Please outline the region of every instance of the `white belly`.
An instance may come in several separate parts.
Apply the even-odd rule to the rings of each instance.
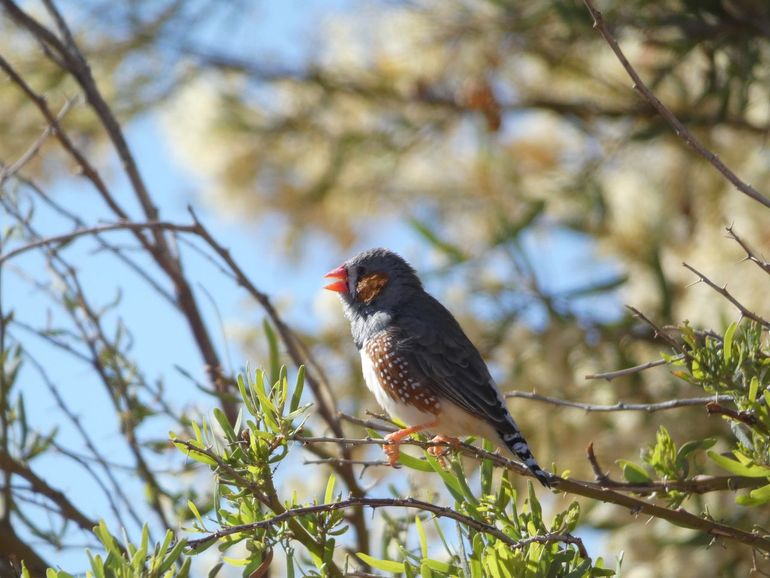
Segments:
[[[421,411],[413,406],[392,399],[380,385],[374,366],[365,351],[361,350],[362,369],[366,385],[374,395],[378,403],[390,416],[398,418],[409,426],[413,426],[438,422],[435,426],[429,428],[434,433],[452,437],[475,436],[481,436],[497,444],[501,443],[499,437],[489,424],[467,412],[448,400],[440,400],[439,415]]]

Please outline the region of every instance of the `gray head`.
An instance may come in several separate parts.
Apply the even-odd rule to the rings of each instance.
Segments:
[[[338,279],[324,288],[338,293],[343,303],[347,317],[355,324],[368,321],[367,325],[374,323],[376,317],[381,321],[397,312],[401,305],[418,292],[422,292],[422,285],[414,270],[402,257],[391,251],[381,248],[365,250],[348,260],[336,269],[328,273],[326,277]]]

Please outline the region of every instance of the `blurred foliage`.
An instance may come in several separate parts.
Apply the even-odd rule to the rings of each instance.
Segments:
[[[342,258],[354,244],[389,244],[394,229],[432,289],[456,313],[503,385],[591,403],[652,402],[707,393],[731,396],[710,418],[699,407],[660,413],[590,413],[517,401],[512,410],[542,462],[555,462],[581,479],[592,476],[583,449],[592,440],[601,459],[616,462],[627,481],[687,480],[706,473],[768,478],[767,332],[755,324],[737,323],[732,305],[704,286],[687,287],[695,278],[680,266],[684,260],[706,271],[752,311],[767,312],[767,278],[721,230],[730,223],[761,253],[770,251],[767,215],[696,158],[635,91],[579,1],[425,0],[354,3],[330,14],[296,44],[307,49],[301,60],[254,52],[249,38],[259,30],[259,14],[243,2],[58,1],[116,118],[126,124],[159,116],[178,159],[200,180],[202,195],[211,206],[255,226],[279,222],[283,233],[269,249],[302,261],[310,246],[331,241]],[[762,192],[770,190],[766,137],[770,123],[770,4],[761,0],[606,0],[599,7],[632,63],[661,100],[721,159]],[[77,270],[49,255],[43,268],[27,272],[29,286],[49,300],[38,310],[50,311],[37,336],[88,359],[93,343],[119,429],[137,456],[135,466],[147,488],[147,501],[170,522],[189,519],[188,499],[206,515],[233,497],[201,490],[193,462],[165,471],[168,445],[151,425],[161,420],[181,436],[194,436],[188,413],[196,413],[166,390],[168,375],[152,376],[133,353],[130,320],[120,319],[121,299],[97,307],[85,301]],[[654,523],[644,527],[619,510],[580,499],[584,522],[607,531],[609,552],[624,551],[629,576],[744,576],[753,565],[744,547],[710,548],[704,536]],[[35,467],[55,450],[82,459],[61,441],[52,422],[30,423],[18,367],[57,388],[49,367],[38,370],[24,344],[34,324],[11,304],[4,307],[2,414],[0,446],[20,464]],[[4,244],[52,233],[34,212],[46,203],[34,190],[71,179],[73,163],[50,138],[16,181],[3,182]],[[337,303],[322,301],[335,320],[302,335],[331,372],[340,409],[357,414],[371,408]],[[46,58],[37,43],[0,10],[0,51],[57,112],[80,91],[70,75]],[[670,491],[663,500],[741,527],[767,527],[767,486],[741,492],[698,495]],[[0,136],[0,160],[6,167],[24,154],[43,128],[38,111],[12,83],[0,84]],[[61,124],[112,183],[120,183],[102,127],[87,105],[78,100]],[[58,548],[73,534],[67,523],[42,526],[21,500],[9,501],[18,526]],[[269,384],[277,381],[277,341],[250,326],[241,333],[247,358],[270,359]],[[662,353],[671,365],[611,381],[585,381],[583,376],[657,359]],[[409,569],[434,558],[392,547],[379,557]],[[669,340],[618,309],[619,301],[632,304],[671,333]],[[582,249],[549,267],[548,261],[577,243]],[[49,12],[32,2],[34,16],[53,27]],[[522,482],[512,481],[510,496],[523,495]],[[161,485],[147,467],[168,473]],[[210,393],[186,367],[190,383]],[[135,497],[117,498],[122,512]],[[66,415],[67,395],[56,411]]]

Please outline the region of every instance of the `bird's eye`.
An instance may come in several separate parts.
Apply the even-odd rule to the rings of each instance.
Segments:
[[[366,271],[365,267],[361,266],[357,266],[356,271],[356,277],[359,278],[363,275]]]

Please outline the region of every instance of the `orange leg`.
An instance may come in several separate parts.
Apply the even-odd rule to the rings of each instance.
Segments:
[[[455,449],[459,446],[460,442],[457,438],[441,435],[437,435],[430,441],[434,443],[445,443],[449,445],[449,447],[443,446],[430,446],[427,451],[434,457],[437,459],[442,467],[446,467],[444,457],[450,449]]]
[[[443,446],[435,446],[429,447],[427,451],[436,458],[443,456],[451,449],[455,449],[460,445],[460,440],[456,438],[442,435],[438,435],[429,441],[433,443],[443,443],[448,444],[449,447]]]
[[[412,434],[428,429],[437,425],[438,420],[429,423],[413,426],[391,433],[385,436],[386,444],[382,447],[387,456],[390,466],[398,468],[397,464],[400,454],[400,450],[399,446],[404,438]]]

